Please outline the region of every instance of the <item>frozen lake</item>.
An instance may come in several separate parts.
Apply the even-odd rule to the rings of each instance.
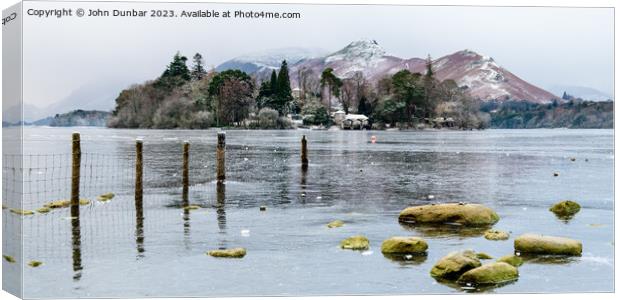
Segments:
[[[82,206],[77,244],[67,208],[23,218],[24,247],[23,260],[42,260],[43,266],[24,269],[25,298],[54,297],[117,297],[396,294],[462,293],[467,291],[436,282],[428,273],[436,261],[452,251],[471,249],[499,257],[513,252],[513,238],[527,232],[569,237],[583,241],[583,256],[559,261],[531,261],[520,267],[518,281],[485,292],[503,293],[588,292],[613,292],[614,260],[613,130],[544,130],[426,131],[251,131],[231,130],[227,132],[227,181],[224,190],[217,191],[214,179],[216,131],[152,130],[118,130],[99,128],[78,128],[82,136],[82,197],[93,200],[90,205]],[[75,128],[36,128],[25,129],[25,209],[36,209],[44,203],[70,197],[67,172],[70,168],[71,133]],[[464,235],[454,231],[440,231],[401,226],[396,219],[400,211],[410,205],[459,201],[484,204],[496,210],[502,219],[493,228],[512,232],[508,241],[488,241],[479,232]],[[429,242],[428,257],[410,261],[393,261],[381,255],[380,243],[390,236],[419,235]],[[134,138],[144,137],[145,183],[143,221],[136,218],[133,194]],[[203,206],[189,212],[179,208],[181,197],[181,142],[190,140],[190,203]],[[551,204],[566,198],[580,202],[582,210],[569,222],[557,219],[548,209]],[[357,233],[368,236],[372,248],[364,252],[340,250],[339,241]],[[222,247],[247,247],[248,254],[242,259],[219,259],[208,256],[204,252]],[[301,135],[308,137],[310,162],[307,172],[301,171],[299,153]],[[3,209],[3,228],[9,236],[21,218]],[[109,191],[118,195],[108,203],[97,202],[95,197]],[[342,228],[328,229],[325,224],[338,218],[346,222]],[[5,156],[5,178],[13,161]],[[10,182],[4,182],[6,196],[13,188]],[[19,268],[4,261],[4,268]],[[378,143],[369,143],[374,134]],[[19,249],[5,244],[3,249]]]

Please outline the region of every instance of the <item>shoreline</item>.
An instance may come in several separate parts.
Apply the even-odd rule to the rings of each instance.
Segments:
[[[598,128],[592,128],[588,127],[584,128],[554,127],[520,128],[505,128],[493,127],[482,129],[462,129],[440,128],[406,129],[395,128],[362,130],[355,130],[335,128],[324,128],[320,129],[314,128],[298,128],[280,129],[276,128],[268,129],[261,129],[234,127],[212,127],[204,129],[180,128],[123,128],[96,126],[59,126],[37,125],[13,125],[9,126],[2,126],[7,129],[20,127],[25,128],[81,128],[131,130],[160,130],[173,131],[177,130],[184,131],[190,130],[191,131],[228,130],[243,131],[339,131],[352,132],[365,131],[388,132],[392,131],[399,132],[422,132],[426,131],[433,132],[461,132],[474,131],[497,130],[539,130],[543,129],[548,130],[614,130],[614,128],[608,128],[604,127]]]

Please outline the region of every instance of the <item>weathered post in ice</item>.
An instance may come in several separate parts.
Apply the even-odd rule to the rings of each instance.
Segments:
[[[301,141],[301,161],[302,169],[304,169],[304,170],[308,168],[308,162],[307,143],[306,137],[304,134]]]
[[[225,132],[219,132],[217,135],[216,161],[216,179],[219,181],[224,181],[226,177],[225,172],[225,157],[226,143],[225,139],[226,135]]]
[[[183,195],[183,199],[184,205],[187,205],[188,200],[189,184],[189,147],[190,145],[188,141],[184,141],[183,144],[183,169],[182,173]]]
[[[144,236],[143,223],[144,219],[143,208],[143,143],[142,139],[136,139],[136,158],[135,181],[135,197],[136,219],[136,240],[137,250],[139,254],[144,253]]]
[[[143,143],[142,139],[136,139],[136,157],[135,180],[135,205],[137,213],[142,214],[143,202]]]
[[[81,151],[80,138],[80,133],[75,131],[72,135],[72,166],[71,189],[71,218],[79,218],[79,204],[80,182]]]

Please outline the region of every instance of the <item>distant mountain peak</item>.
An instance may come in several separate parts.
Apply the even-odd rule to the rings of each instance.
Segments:
[[[376,40],[368,39],[361,39],[363,40],[354,41],[352,42],[342,49],[336,52],[331,54],[326,58],[326,62],[330,62],[340,60],[351,60],[371,62],[382,58],[386,55],[386,51],[380,46]]]
[[[460,54],[466,56],[483,56],[478,53],[477,52],[470,49],[466,49],[459,51],[454,54]]]
[[[249,54],[236,57],[219,65],[216,69],[218,71],[222,71],[230,69],[238,69],[250,73],[257,73],[264,72],[271,73],[271,70],[275,70],[279,68],[283,60],[286,60],[289,65],[291,65],[303,60],[325,56],[328,52],[322,49],[316,48],[288,47],[255,52]]]

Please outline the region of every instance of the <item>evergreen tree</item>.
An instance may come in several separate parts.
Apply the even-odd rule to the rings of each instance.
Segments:
[[[367,100],[366,96],[361,96],[361,97],[358,104],[358,110],[357,108],[358,114],[368,115],[369,114],[368,109],[368,103],[367,105],[368,100]]]
[[[434,73],[431,56],[429,54],[426,60],[426,73],[424,76],[424,97],[425,101],[424,105],[426,110],[425,115],[426,117],[430,117],[431,113],[434,109],[436,104],[434,99],[435,89],[435,84]]]
[[[263,81],[260,86],[259,88],[259,92],[256,99],[256,103],[259,110],[263,108],[264,107],[268,107],[271,100],[272,95],[273,95],[270,81]]]
[[[191,79],[190,72],[186,64],[187,60],[186,56],[182,56],[178,51],[174,56],[172,61],[167,67],[156,83],[156,87],[162,88],[166,90],[170,90],[175,87],[180,86],[184,84]]]
[[[275,92],[276,101],[276,105],[275,109],[282,115],[285,114],[289,104],[293,101],[292,92],[290,85],[289,71],[286,60],[284,60],[281,65],[277,78],[277,88]]]
[[[278,85],[277,75],[275,70],[272,70],[272,72],[270,80],[271,93],[273,93],[270,96],[276,93],[277,93],[277,89]]]
[[[173,60],[163,74],[162,77],[178,77],[186,81],[188,81],[191,79],[190,72],[186,64],[187,60],[187,57],[181,55],[178,51],[173,58]]]
[[[203,58],[201,54],[200,53],[196,53],[193,58],[193,67],[191,73],[191,75],[192,79],[196,80],[200,80],[205,76],[206,72],[203,66]]]
[[[432,64],[432,60],[430,54],[427,57],[425,65],[426,65],[426,74],[425,74],[427,78],[433,78],[434,72]]]

